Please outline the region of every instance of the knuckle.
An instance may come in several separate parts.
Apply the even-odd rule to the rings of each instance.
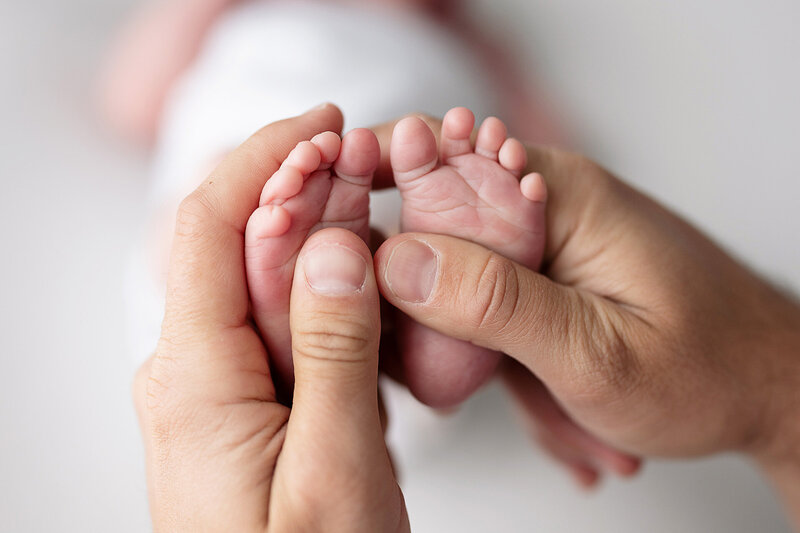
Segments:
[[[177,210],[176,219],[175,232],[177,236],[182,237],[188,240],[192,240],[201,237],[209,220],[212,220],[215,215],[216,210],[212,200],[208,193],[202,189],[202,187],[182,200]]]
[[[348,362],[362,362],[370,359],[372,354],[370,350],[375,343],[378,333],[374,329],[359,321],[339,316],[321,315],[304,321],[303,327],[295,331],[293,338],[293,348],[296,356],[320,360]]]
[[[500,333],[504,332],[514,320],[520,297],[519,292],[519,278],[517,272],[512,263],[496,253],[490,253],[485,263],[479,272],[474,294],[475,312],[471,323],[475,328]]]

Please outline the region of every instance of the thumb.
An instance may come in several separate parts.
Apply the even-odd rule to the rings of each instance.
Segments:
[[[290,321],[295,372],[295,385],[292,419],[315,432],[329,435],[346,434],[370,434],[383,442],[379,415],[377,385],[380,326],[379,298],[370,251],[365,243],[353,233],[342,229],[332,228],[317,232],[306,242],[298,257],[290,305]]]
[[[587,340],[591,338],[593,323],[599,323],[592,296],[555,283],[545,277],[476,244],[448,236],[421,234],[403,234],[388,240],[378,251],[375,258],[378,283],[382,294],[390,303],[420,323],[449,336],[468,341],[487,348],[503,352],[519,361],[551,385],[555,385],[574,375],[577,365],[586,369],[586,360],[590,360]]]
[[[380,336],[379,296],[370,252],[366,244],[354,233],[338,228],[328,228],[312,235],[300,251],[296,265],[290,305],[290,317],[295,375],[294,400],[276,474],[277,500],[288,503],[287,528],[277,527],[281,531],[303,529],[302,524],[309,524],[308,531],[408,531],[408,518],[384,440],[378,401],[378,356]]]

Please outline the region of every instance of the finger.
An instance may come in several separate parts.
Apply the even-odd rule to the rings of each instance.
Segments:
[[[316,434],[331,436],[337,434],[357,436],[368,435],[382,439],[381,421],[379,416],[377,384],[380,331],[379,298],[369,249],[363,241],[354,234],[342,229],[332,228],[318,232],[308,239],[299,255],[295,272],[290,309],[290,317],[295,375],[295,390],[292,415],[294,420]]]
[[[594,461],[580,450],[562,439],[552,431],[550,426],[539,417],[531,412],[531,404],[535,405],[535,401],[546,401],[546,398],[538,397],[539,388],[535,387],[526,397],[531,403],[520,402],[517,397],[516,390],[512,390],[512,397],[515,402],[516,410],[523,426],[534,441],[550,458],[567,470],[580,486],[587,489],[594,487],[600,480],[601,476],[598,467],[594,466]],[[514,363],[507,359],[500,372],[506,373],[509,367]]]
[[[527,369],[518,363],[508,359],[501,369],[501,375],[513,398],[525,416],[527,423],[552,436],[552,440],[564,447],[573,450],[580,462],[608,470],[624,477],[631,476],[639,470],[641,463],[639,458],[620,451],[598,439],[576,424],[563,410],[554,399],[543,383]]]
[[[558,254],[563,251],[584,218],[586,213],[591,211],[588,207],[592,202],[604,206],[602,195],[597,194],[601,184],[608,184],[607,179],[600,183],[595,179],[584,179],[588,176],[608,176],[589,161],[579,155],[543,145],[530,144],[525,146],[527,165],[518,175],[523,176],[535,173],[545,177],[549,207],[547,211],[547,221],[548,235],[544,259],[546,263],[554,262]],[[392,135],[395,126],[402,119],[398,119],[371,128],[378,138],[381,151],[379,166],[374,176],[373,186],[376,190],[395,186],[390,157],[390,150]],[[441,141],[442,120],[423,114],[414,115],[425,122],[433,132],[439,145]],[[474,144],[477,139],[477,130],[473,130],[470,141]]]
[[[290,313],[295,380],[294,399],[281,460],[284,465],[303,465],[285,483],[296,483],[308,477],[308,486],[302,490],[313,493],[322,478],[326,487],[337,487],[336,494],[325,493],[319,507],[333,506],[332,515],[347,516],[350,512],[364,513],[364,506],[387,501],[386,489],[397,490],[388,480],[394,479],[393,469],[385,443],[378,399],[378,353],[380,332],[379,299],[371,257],[367,245],[355,234],[340,228],[329,228],[316,233],[309,238],[298,256],[292,290]],[[365,526],[364,530],[379,531],[384,527]],[[342,530],[331,522],[329,530]]]
[[[243,234],[249,217],[258,204],[259,193],[268,177],[277,170],[281,162],[298,142],[327,130],[339,131],[342,123],[341,113],[335,106],[326,105],[294,118],[272,124],[262,129],[226,158],[203,184],[182,203],[178,213],[168,280],[168,296],[160,346],[161,362],[169,362],[168,376],[164,376],[164,365],[158,365],[159,379],[173,380],[176,371],[195,376],[196,388],[203,393],[217,391],[223,396],[235,394],[239,397],[264,399],[274,395],[262,344],[248,324],[248,295],[243,262]],[[196,349],[175,351],[174,346],[188,346]],[[244,387],[239,378],[249,374]],[[252,375],[263,375],[265,379],[253,380]],[[231,353],[231,346],[237,346],[237,353]]]
[[[418,322],[444,334],[508,354],[522,363],[550,386],[573,397],[585,394],[580,388],[587,384],[624,385],[625,361],[609,361],[593,355],[599,353],[608,358],[626,356],[615,344],[621,337],[611,330],[618,318],[606,302],[599,297],[557,284],[538,274],[476,244],[447,236],[424,234],[404,234],[389,239],[379,250],[375,258],[380,291],[389,302]]]
[[[375,258],[380,291],[390,303],[419,322],[440,332],[506,353],[518,359],[529,359],[528,352],[534,339],[544,352],[548,348],[560,351],[570,332],[545,327],[549,324],[570,324],[570,308],[576,297],[569,291],[549,282],[544,278],[476,244],[450,237],[426,234],[402,234],[387,240],[377,252]]]
[[[570,449],[562,442],[552,435],[545,431],[533,431],[533,438],[542,449],[556,462],[565,468],[570,474],[579,486],[585,489],[592,489],[600,482],[601,476],[597,469],[587,462],[575,451]]]
[[[595,461],[581,450],[575,447],[569,442],[565,441],[553,432],[549,426],[530,412],[526,405],[515,399],[518,415],[531,438],[551,459],[569,472],[571,476],[580,487],[586,489],[592,489],[601,481],[600,467],[596,465]]]

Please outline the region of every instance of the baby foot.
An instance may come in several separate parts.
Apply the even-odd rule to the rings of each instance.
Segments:
[[[288,394],[294,381],[289,326],[289,306],[291,286],[297,256],[305,240],[315,231],[328,227],[340,227],[352,231],[368,242],[369,236],[369,195],[373,174],[378,165],[380,150],[376,137],[370,130],[358,129],[350,132],[342,140],[333,132],[322,133],[309,141],[300,142],[264,186],[258,209],[250,216],[245,235],[245,262],[254,318],[267,347],[273,372]]]
[[[418,118],[406,118],[396,125],[391,144],[391,160],[396,184],[403,199],[401,226],[403,231],[445,234],[476,242],[532,269],[539,269],[544,249],[546,187],[540,174],[531,174],[519,179],[527,163],[526,151],[519,141],[508,139],[505,125],[496,118],[488,118],[479,129],[474,147],[470,138],[474,125],[474,117],[468,109],[455,108],[445,116],[442,128],[440,164],[435,137],[429,127]],[[435,407],[445,407],[460,403],[491,377],[501,355],[469,343],[446,337],[409,320],[404,323],[402,354],[403,374],[410,389],[422,402]]]

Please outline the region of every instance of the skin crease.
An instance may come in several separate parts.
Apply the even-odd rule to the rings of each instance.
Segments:
[[[691,457],[738,450],[755,460],[780,492],[797,528],[800,524],[800,420],[796,415],[800,404],[800,306],[736,262],[694,228],[580,155],[530,146],[528,172],[540,172],[546,179],[550,198],[547,247],[543,277],[471,243],[436,235],[402,235],[389,239],[375,255],[381,292],[392,305],[431,328],[505,353],[520,363],[511,367],[518,376],[520,365],[541,379],[566,412],[579,425],[611,445],[634,454],[665,457]],[[388,261],[396,246],[413,238],[430,245],[438,257],[437,282],[427,303],[409,305],[390,291]],[[376,181],[388,185],[391,178],[382,170]],[[382,145],[386,145],[386,127],[378,127]],[[436,132],[438,120],[425,116]]]
[[[377,390],[379,329],[379,300],[370,251],[358,236],[340,229],[327,229],[314,234],[303,247],[294,276],[291,317],[296,373],[294,404],[291,409],[277,402],[263,342],[251,322],[244,264],[244,230],[266,180],[296,144],[326,130],[339,131],[343,120],[339,110],[330,105],[264,128],[234,152],[182,203],[178,214],[168,283],[166,312],[156,353],[141,369],[134,384],[134,395],[145,445],[151,513],[155,531],[217,531],[264,532],[304,531],[409,532],[408,518],[385,445]],[[347,248],[363,262],[365,280],[359,290],[344,295],[320,294],[310,288],[303,265],[306,254],[323,243]]]

